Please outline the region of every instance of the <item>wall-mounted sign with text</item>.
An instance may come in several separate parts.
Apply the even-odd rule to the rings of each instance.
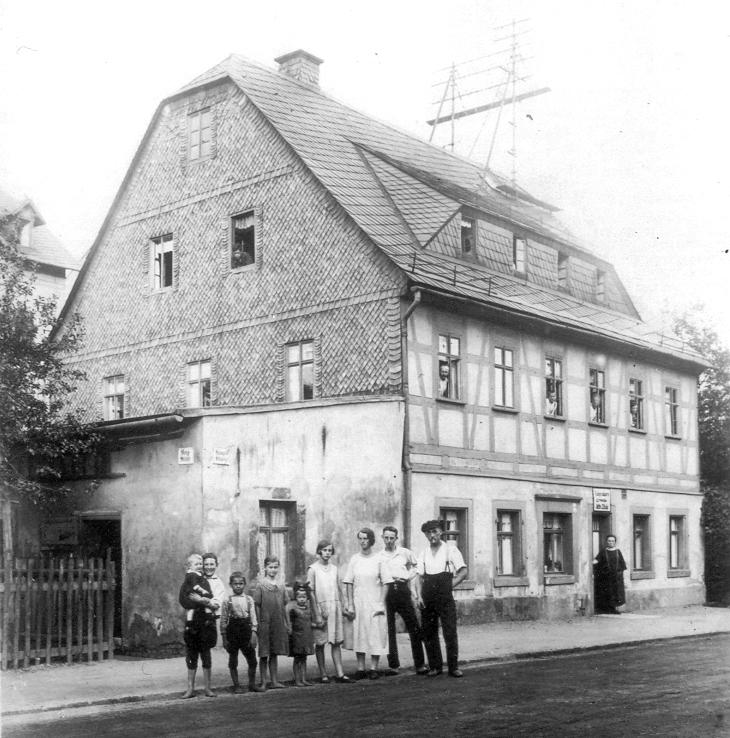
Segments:
[[[610,490],[606,489],[593,489],[593,512],[610,512],[611,507]]]
[[[194,449],[191,447],[185,447],[183,448],[178,448],[178,464],[194,464]]]
[[[212,463],[220,465],[230,465],[230,447],[225,447],[223,448],[215,448],[213,451],[213,456]]]

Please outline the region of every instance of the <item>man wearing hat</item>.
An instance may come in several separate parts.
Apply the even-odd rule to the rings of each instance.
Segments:
[[[460,678],[464,674],[458,667],[458,645],[456,607],[452,590],[467,577],[467,568],[462,555],[455,545],[449,545],[441,539],[445,527],[441,520],[429,520],[420,527],[429,542],[429,547],[417,558],[417,568],[420,584],[418,598],[418,603],[422,610],[422,630],[429,666],[428,677],[439,676],[443,670],[443,662],[438,633],[438,625],[440,620],[446,648],[447,665],[449,676]]]

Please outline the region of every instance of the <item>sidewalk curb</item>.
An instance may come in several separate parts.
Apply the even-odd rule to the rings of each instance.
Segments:
[[[479,664],[490,665],[573,655],[595,651],[601,651],[645,645],[675,640],[688,640],[729,634],[728,629],[687,635],[668,636],[630,641],[620,641],[561,649],[506,654],[502,656],[467,659],[461,659],[460,664],[474,666]],[[97,706],[130,704],[143,702],[170,701],[179,699],[180,691],[158,693],[72,702],[61,705],[53,705],[36,709],[2,710],[2,716],[6,717],[39,714]],[[411,672],[404,672],[395,677],[416,676]],[[226,689],[226,687],[215,687],[215,689]]]

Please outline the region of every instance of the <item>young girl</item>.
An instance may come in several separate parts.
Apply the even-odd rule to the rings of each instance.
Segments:
[[[259,644],[259,667],[261,683],[259,692],[267,689],[267,672],[270,676],[270,688],[276,689],[285,687],[278,680],[278,655],[289,655],[289,635],[291,631],[287,608],[287,595],[284,587],[277,584],[276,580],[279,572],[279,558],[274,556],[269,556],[264,561],[265,576],[260,582],[253,595],[259,626],[258,640]]]
[[[296,687],[314,686],[307,680],[307,656],[314,654],[314,638],[312,628],[312,615],[309,604],[309,589],[307,585],[297,582],[294,586],[294,592],[295,600],[287,605],[288,614],[291,625],[290,654],[294,658],[293,670]]]
[[[351,683],[350,679],[344,675],[341,652],[341,646],[344,638],[342,597],[338,577],[338,568],[331,561],[335,548],[329,540],[321,540],[317,546],[318,559],[309,567],[307,575],[312,594],[315,647],[316,657],[322,684],[330,681],[326,670],[325,645],[330,643],[332,659],[336,672],[335,681],[342,683]]]

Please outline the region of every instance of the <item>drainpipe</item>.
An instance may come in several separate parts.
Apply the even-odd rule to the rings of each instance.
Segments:
[[[411,315],[421,302],[421,293],[420,289],[412,287],[413,300],[401,318],[401,345],[402,387],[404,402],[404,417],[402,450],[403,488],[404,499],[403,510],[403,543],[404,547],[410,547],[411,512],[412,486],[412,468],[410,460],[409,406],[408,361],[407,323]]]

